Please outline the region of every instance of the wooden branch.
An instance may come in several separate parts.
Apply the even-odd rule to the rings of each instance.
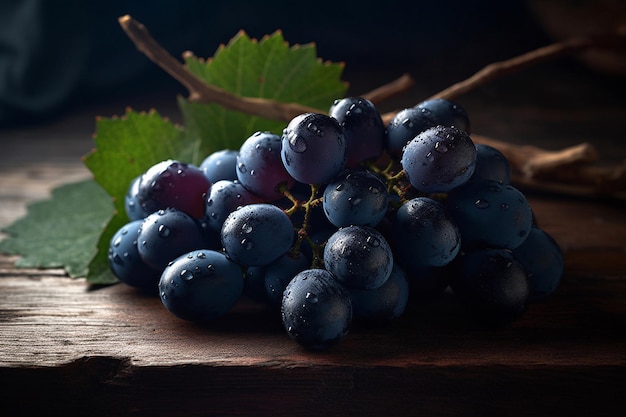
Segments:
[[[405,92],[415,84],[415,82],[409,74],[403,74],[401,77],[391,82],[362,95],[360,96],[369,100],[376,105],[393,96],[399,93]]]
[[[217,103],[229,109],[274,120],[279,120],[287,122],[299,114],[310,112],[319,112],[320,110],[294,103],[287,103],[252,97],[241,97],[222,89],[206,83],[190,72],[186,67],[173,57],[159,44],[154,40],[145,26],[128,15],[119,18],[119,23],[123,29],[139,50],[151,60],[184,86],[189,91],[189,100],[201,103]]]

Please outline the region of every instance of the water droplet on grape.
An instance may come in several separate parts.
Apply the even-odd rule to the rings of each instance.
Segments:
[[[305,297],[310,303],[314,304],[318,303],[319,300],[317,295],[310,292],[307,292],[307,293]]]
[[[442,142],[437,141],[435,144],[434,148],[437,152],[441,153],[445,153],[448,151],[448,147]]]
[[[479,199],[475,201],[475,206],[480,209],[485,209],[489,207],[489,203],[487,200],[481,199]]]
[[[250,250],[254,248],[254,243],[252,240],[245,238],[243,239],[242,239],[240,243],[246,250]]]
[[[367,244],[374,247],[379,247],[381,243],[379,239],[377,237],[373,236],[368,236],[366,240]]]
[[[204,252],[201,252],[197,253],[197,258],[200,259],[204,259],[206,258],[206,254]]]
[[[209,206],[209,207],[213,205],[213,199],[208,199],[207,202],[207,206]]]
[[[113,262],[121,265],[124,263],[118,254],[114,254],[112,258]]]
[[[117,237],[113,244],[114,247],[118,247],[121,243],[122,239],[120,235],[119,237]]]
[[[433,154],[431,153],[433,152],[428,152],[426,156],[426,157],[429,162],[433,162],[435,158]]]
[[[158,235],[164,238],[169,237],[171,233],[171,231],[168,227],[164,225],[160,225],[158,229]]]
[[[247,171],[247,169],[244,163],[239,163],[238,166],[238,170],[242,173],[246,173]]]
[[[502,209],[504,210],[508,210],[510,206],[508,206],[510,205],[506,203],[502,203],[501,206]]]
[[[359,205],[362,200],[361,198],[357,197],[350,197],[347,199],[350,204],[354,206]]]
[[[306,127],[307,127],[308,130],[312,132],[317,136],[321,137],[324,136],[324,132],[323,130],[313,123],[308,123]]]
[[[194,277],[193,273],[190,271],[185,269],[180,272],[180,276],[183,280],[188,281],[192,280]]]
[[[215,266],[212,264],[208,264],[206,268],[210,273],[216,272],[215,271]]]
[[[246,234],[248,234],[252,232],[253,230],[253,226],[248,223],[244,223],[242,226],[242,232]]]
[[[342,183],[341,183],[337,185],[335,189],[337,190],[335,191],[342,191],[345,187],[346,186]]]
[[[289,140],[289,144],[291,148],[294,152],[300,153],[305,152],[307,148],[307,144],[305,140],[300,137],[296,135],[292,136]]]

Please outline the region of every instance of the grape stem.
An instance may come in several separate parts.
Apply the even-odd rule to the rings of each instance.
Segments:
[[[591,144],[583,144],[577,149],[567,149],[556,153],[538,148],[529,154],[526,147],[472,134],[472,139],[477,143],[486,143],[500,150],[511,159],[514,172],[513,181],[534,189],[551,191],[572,195],[592,196],[597,195],[621,196],[626,184],[626,163],[601,167],[589,165],[597,160],[597,153]],[[189,92],[188,100],[200,103],[216,103],[226,108],[269,119],[287,122],[299,114],[320,111],[297,103],[285,103],[262,98],[238,96],[220,88],[206,83],[192,73],[154,40],[145,26],[128,15],[118,18],[120,25],[139,50],[160,67],[183,85]],[[545,46],[507,60],[491,63],[470,77],[434,94],[431,98],[456,98],[496,79],[552,59],[594,48],[613,48],[624,45],[626,38],[626,26],[621,26],[603,35],[577,37]],[[406,74],[398,79],[362,95],[376,104],[411,87],[414,81]],[[381,115],[385,125],[393,118],[397,112],[391,112]],[[191,52],[186,52],[185,57],[192,56]],[[566,167],[569,175],[563,176]]]

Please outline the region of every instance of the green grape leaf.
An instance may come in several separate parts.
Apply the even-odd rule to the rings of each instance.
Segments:
[[[344,97],[348,85],[340,79],[344,64],[325,62],[317,58],[315,44],[297,45],[291,46],[286,43],[280,31],[259,40],[251,39],[245,32],[241,31],[225,46],[221,46],[210,60],[202,60],[192,56],[186,56],[186,65],[189,71],[206,82],[240,96],[265,98],[281,102],[294,102],[317,109],[326,114],[334,99]],[[285,126],[286,122],[264,119],[228,109],[216,104],[205,104],[193,103],[183,98],[179,98],[178,102],[187,132],[201,138],[201,150],[206,154],[219,149],[238,149],[245,139],[257,131],[268,131],[279,134]]]
[[[31,268],[64,268],[70,277],[84,277],[87,273],[87,265],[96,252],[96,244],[108,217],[113,213],[113,206],[107,193],[94,180],[86,180],[81,182],[63,185],[53,190],[50,199],[36,202],[29,205],[27,215],[4,229],[10,237],[0,242],[0,251],[22,255],[17,261],[16,266]]]

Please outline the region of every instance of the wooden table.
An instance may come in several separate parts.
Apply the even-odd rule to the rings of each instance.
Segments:
[[[241,301],[231,313],[212,325],[199,326],[176,319],[162,307],[158,298],[142,295],[122,284],[90,291],[84,279],[70,279],[58,270],[16,270],[13,256],[0,256],[0,415],[52,414],[65,415],[263,416],[389,416],[408,415],[431,416],[605,416],[626,406],[626,221],[624,203],[527,193],[540,225],[555,237],[565,253],[565,273],[559,290],[545,302],[534,304],[520,320],[503,329],[485,329],[468,320],[449,293],[433,303],[413,304],[402,319],[387,327],[355,326],[341,344],[325,353],[309,353],[290,340],[282,328],[277,313],[249,301]],[[479,131],[504,139],[560,146],[562,141],[576,142],[595,128],[599,139],[615,150],[609,157],[624,155],[624,144],[606,139],[624,131],[624,107],[608,92],[594,102],[583,101],[574,109],[531,99],[504,101],[501,106],[488,106],[489,101],[526,89],[518,78],[514,84],[486,89],[465,101]],[[51,126],[8,132],[0,178],[0,213],[3,227],[24,213],[26,203],[46,196],[52,186],[89,176],[76,157],[91,147],[89,138],[91,123],[76,115]],[[604,82],[594,77],[579,90],[598,94],[593,85]],[[572,128],[572,111],[582,115],[586,108],[588,117],[578,121],[579,130]],[[562,82],[576,83],[578,72]],[[605,112],[595,107],[598,103],[605,103]],[[531,122],[510,123],[521,118]],[[566,134],[555,134],[560,126]]]

